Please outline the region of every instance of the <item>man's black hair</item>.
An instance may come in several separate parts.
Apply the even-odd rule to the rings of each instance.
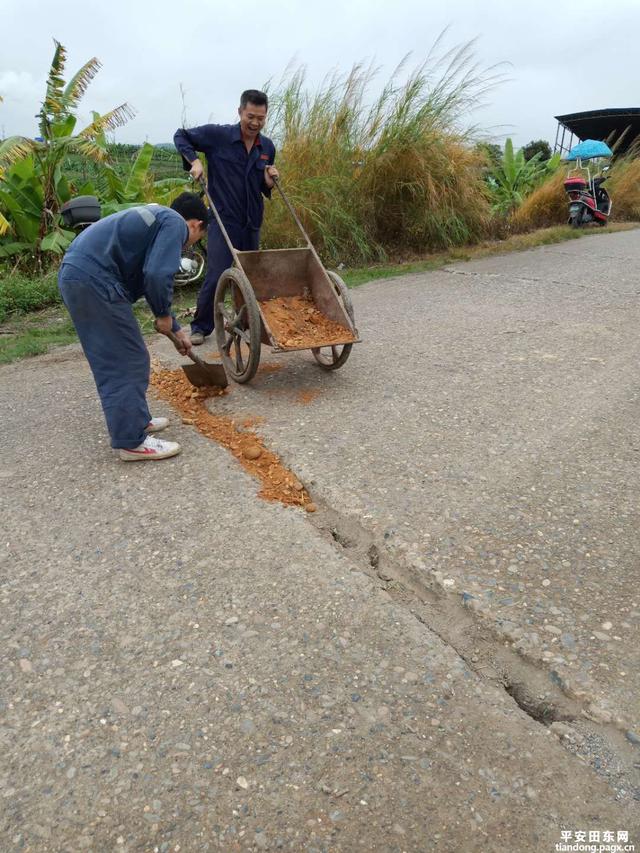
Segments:
[[[249,89],[243,92],[240,99],[240,108],[243,109],[250,103],[256,106],[264,106],[267,111],[268,109],[268,97],[266,93],[258,90]]]
[[[205,224],[209,222],[210,214],[202,199],[197,194],[189,192],[182,192],[172,203],[170,207],[177,212],[186,220],[194,219],[203,221]]]

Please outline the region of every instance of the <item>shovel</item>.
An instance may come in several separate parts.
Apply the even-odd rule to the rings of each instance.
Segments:
[[[196,387],[207,387],[216,386],[222,388],[227,387],[228,383],[227,377],[224,368],[221,364],[214,364],[206,362],[196,355],[190,350],[188,356],[194,363],[190,365],[182,365],[182,368],[189,382]],[[167,336],[175,346],[180,346],[181,344],[173,332],[168,332]]]

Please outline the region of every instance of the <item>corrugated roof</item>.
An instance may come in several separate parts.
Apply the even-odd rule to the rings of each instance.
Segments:
[[[579,140],[589,139],[607,140],[619,151],[625,151],[640,134],[640,108],[606,108],[555,116],[558,122]],[[622,137],[622,140],[617,147],[614,143]]]

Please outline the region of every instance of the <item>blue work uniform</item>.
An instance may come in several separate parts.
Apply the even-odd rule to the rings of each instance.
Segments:
[[[258,135],[251,150],[247,153],[239,123],[234,125],[205,125],[189,129],[179,129],[174,136],[174,143],[189,168],[199,152],[206,154],[208,169],[208,189],[233,246],[239,250],[256,250],[259,246],[259,234],[264,212],[263,195],[269,197],[271,192],[264,180],[265,168],[275,162],[275,147],[272,141],[263,135]],[[196,312],[192,324],[192,331],[210,335],[214,326],[213,303],[216,286],[222,272],[232,266],[232,256],[217,222],[213,218],[208,227],[207,256],[207,274],[198,296]]]
[[[188,240],[189,230],[183,216],[170,209],[153,204],[129,209],[109,216],[93,224],[76,238],[65,254],[58,276],[59,291],[72,319],[95,380],[111,439],[113,448],[135,448],[144,441],[145,430],[151,419],[146,400],[150,366],[149,355],[131,305],[143,296],[156,317],[170,316],[174,276],[179,268],[182,248]],[[173,331],[181,327],[173,317]]]

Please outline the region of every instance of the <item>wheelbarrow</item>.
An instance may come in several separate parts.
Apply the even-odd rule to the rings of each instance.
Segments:
[[[214,323],[219,354],[228,377],[239,383],[247,383],[255,376],[260,360],[262,343],[271,347],[271,351],[278,354],[310,349],[318,365],[325,370],[337,370],[347,361],[354,343],[360,342],[354,320],[353,306],[348,289],[337,273],[325,269],[301,222],[278,180],[274,183],[306,242],[306,247],[270,250],[238,251],[233,245],[202,178],[201,182],[212,211],[233,257],[233,265],[220,275],[214,298]],[[269,301],[280,298],[285,300],[297,296],[313,307],[307,309],[313,320],[326,320],[333,333],[324,340],[314,339],[311,346],[298,336],[285,335],[275,329],[273,317],[269,320]],[[322,323],[318,328],[321,335],[325,327]]]

